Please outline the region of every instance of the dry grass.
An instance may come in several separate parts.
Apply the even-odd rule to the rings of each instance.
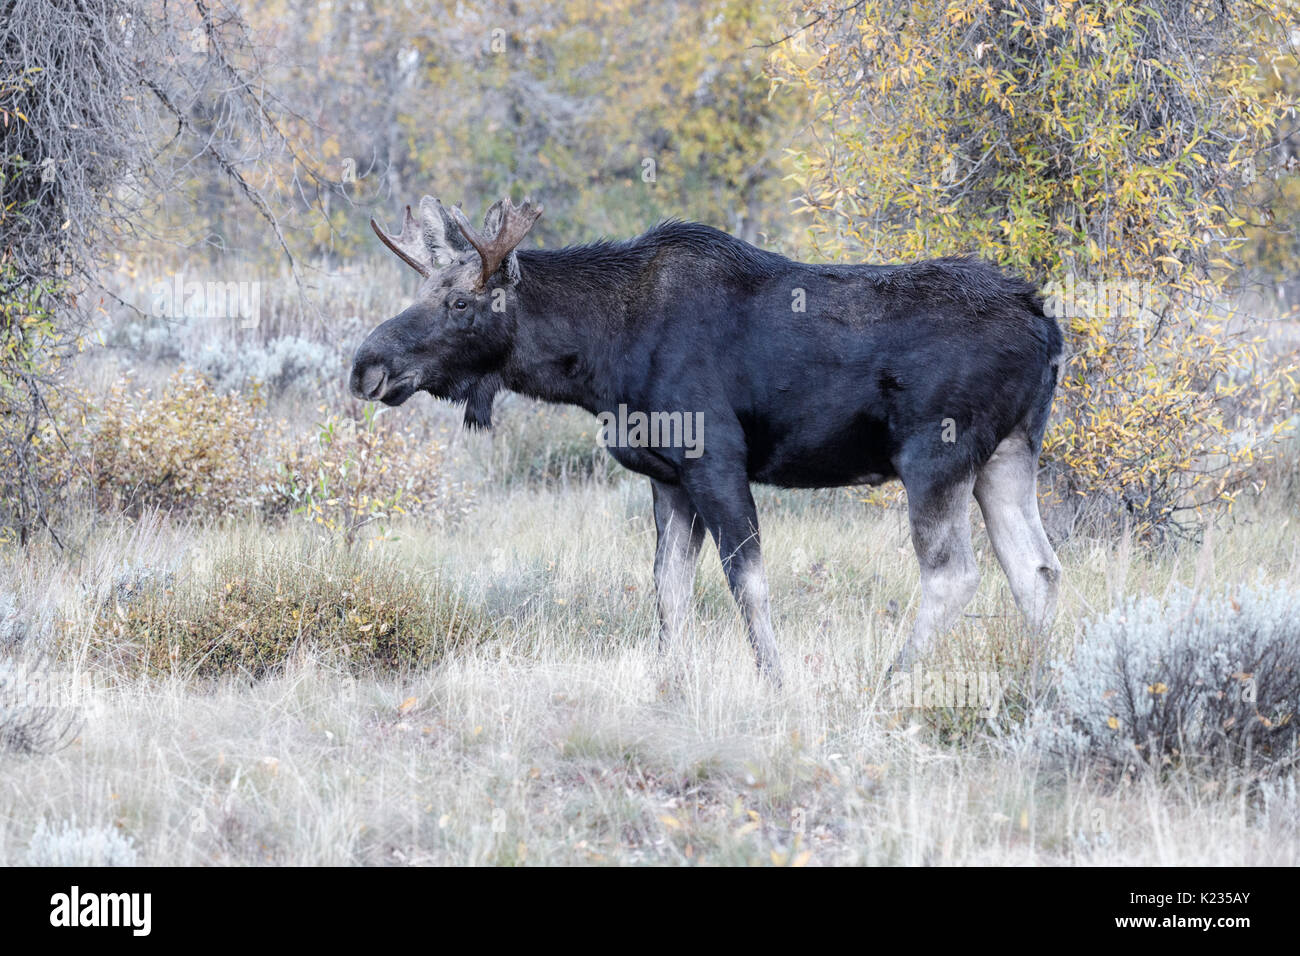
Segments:
[[[1231,779],[1187,774],[1109,784],[1082,768],[1052,768],[1014,736],[1017,708],[1038,692],[1045,664],[1069,651],[1080,622],[1129,593],[1162,593],[1174,581],[1204,585],[1264,578],[1300,583],[1300,546],[1282,500],[1258,502],[1200,547],[1150,557],[1122,542],[1076,539],[1061,549],[1067,580],[1059,624],[1048,647],[1025,637],[980,530],[983,583],[971,610],[932,667],[992,666],[1013,693],[992,726],[966,710],[896,711],[883,705],[879,676],[915,611],[918,578],[902,512],[869,510],[838,493],[760,495],[769,572],[788,681],[779,692],[758,680],[714,554],[702,561],[694,638],[667,662],[656,654],[648,491],[640,481],[613,480],[540,490],[519,484],[486,492],[473,519],[460,528],[406,528],[403,535],[358,558],[379,575],[390,561],[448,583],[490,632],[423,669],[360,673],[308,652],[262,680],[124,676],[92,654],[121,565],[166,568],[181,582],[213,583],[235,561],[294,551],[335,561],[304,526],[185,528],[153,520],[102,527],[79,558],[32,555],[0,572],[26,606],[56,607],[54,631],[67,635],[53,682],[62,705],[79,710],[82,730],[69,747],[41,757],[0,756],[0,863],[24,862],[40,820],[114,829],[130,838],[142,864],[662,863],[667,864],[1294,864],[1300,861],[1294,779],[1251,788]]]

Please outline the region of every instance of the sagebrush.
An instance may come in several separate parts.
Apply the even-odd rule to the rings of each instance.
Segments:
[[[1087,759],[1116,772],[1158,770],[1178,765],[1274,772],[1295,766],[1299,758],[1296,712],[1300,697],[1300,597],[1288,587],[1257,585],[1206,595],[1184,587],[1164,601],[1152,596],[1131,597],[1108,614],[1088,623],[1072,659],[1062,665],[1054,702],[1037,726],[1051,750],[1070,759]]]

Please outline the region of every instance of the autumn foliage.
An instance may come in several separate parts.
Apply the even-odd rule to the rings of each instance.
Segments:
[[[305,520],[349,544],[388,537],[394,520],[409,513],[437,519],[453,519],[466,513],[473,503],[472,490],[448,478],[444,444],[368,407],[357,421],[331,413],[304,434],[269,413],[260,389],[222,394],[204,376],[181,368],[160,389],[139,388],[124,379],[114,383],[96,407],[86,402],[79,423],[71,425],[59,441],[68,443],[85,468],[69,472],[65,481],[88,492],[98,508],[135,514],[149,509],[206,519],[236,516]]]
[[[1228,503],[1255,478],[1252,467],[1266,452],[1295,390],[1284,377],[1261,375],[1248,326],[1223,294],[1243,240],[1253,186],[1271,171],[1266,149],[1297,104],[1273,79],[1297,11],[1293,3],[1121,3],[1102,0],[953,0],[945,3],[878,0],[836,9],[810,3],[802,7],[804,27],[774,53],[774,83],[808,90],[825,122],[798,154],[797,182],[821,254],[832,259],[907,260],[945,254],[976,253],[1023,272],[1045,286],[1068,335],[1068,359],[1043,458],[1055,476],[1055,491],[1155,537],[1196,524],[1204,506]]]

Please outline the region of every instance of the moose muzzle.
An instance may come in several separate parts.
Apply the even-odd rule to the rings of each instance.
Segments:
[[[358,363],[353,366],[351,378],[351,392],[355,397],[365,400],[378,400],[384,392],[389,376],[386,368],[380,363],[371,364],[364,367]]]
[[[364,401],[380,401],[390,405],[399,405],[418,390],[417,370],[412,369],[402,375],[393,371],[382,350],[376,349],[371,341],[367,339],[358,350],[354,358],[349,384],[352,395]]]

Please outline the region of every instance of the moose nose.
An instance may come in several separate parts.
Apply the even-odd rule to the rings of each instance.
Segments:
[[[382,395],[387,383],[388,376],[386,368],[380,365],[372,365],[363,372],[361,383],[365,397],[372,400]]]
[[[358,368],[352,376],[352,392],[356,397],[366,400],[375,400],[384,393],[387,384],[388,376],[387,370],[382,364],[376,363],[362,369]]]

